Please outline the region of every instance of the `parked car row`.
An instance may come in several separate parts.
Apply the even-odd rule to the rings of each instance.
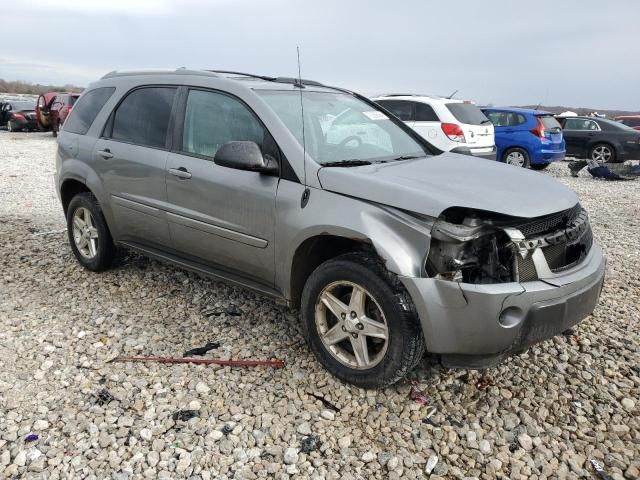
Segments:
[[[260,292],[300,309],[303,334],[320,362],[336,377],[364,388],[387,386],[402,379],[421,359],[425,350],[452,367],[485,368],[575,325],[594,311],[604,280],[605,259],[592,234],[588,215],[574,192],[552,177],[471,157],[493,149],[494,128],[482,112],[470,103],[410,96],[377,98],[385,107],[353,92],[306,80],[223,72],[179,69],[174,71],[112,72],[90,86],[63,125],[56,152],[56,189],[66,217],[69,243],[78,262],[90,271],[108,269],[119,246]],[[534,136],[549,157],[530,155],[528,161],[553,161],[560,131],[553,117],[540,111],[488,110],[508,135]]]
[[[13,132],[22,131],[32,131],[36,130],[47,131],[51,130],[55,137],[70,113],[75,102],[79,97],[80,93],[60,92],[49,92],[38,97],[37,101],[25,98],[0,99],[0,126],[6,126],[8,130]]]

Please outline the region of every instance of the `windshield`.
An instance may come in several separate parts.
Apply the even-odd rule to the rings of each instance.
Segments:
[[[352,160],[367,162],[381,162],[423,156],[431,154],[385,114],[366,103],[348,94],[336,92],[303,92],[302,97],[305,121],[304,130],[306,152],[317,162],[324,165]],[[275,112],[299,142],[303,145],[303,134],[300,91],[255,90]]]
[[[35,103],[33,103],[25,101],[18,101],[14,102],[10,102],[12,109],[13,110],[17,111],[30,110],[35,110]]]
[[[538,117],[545,128],[551,130],[557,129],[561,129],[561,125],[560,124],[553,116],[549,115],[540,115]]]
[[[446,106],[451,113],[460,123],[470,125],[481,125],[485,123],[489,123],[489,121],[483,113],[476,105],[468,103],[447,103]]]

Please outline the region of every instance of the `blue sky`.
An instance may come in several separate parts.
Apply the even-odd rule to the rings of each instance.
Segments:
[[[278,0],[253,2],[245,0],[15,0],[2,6],[2,39],[0,51],[0,78],[47,83],[86,85],[106,72],[116,69],[175,67],[234,69],[266,74],[292,76],[296,74],[296,45],[301,47],[303,76],[365,93],[404,92],[447,94],[459,89],[458,96],[482,103],[559,105],[640,110],[640,64],[636,50],[640,44],[640,1],[540,0],[533,2],[498,0],[442,2],[420,1],[308,1]]]

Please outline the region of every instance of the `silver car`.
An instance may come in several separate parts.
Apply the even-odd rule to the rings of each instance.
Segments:
[[[598,302],[606,263],[592,235],[588,217],[574,192],[547,176],[497,163],[440,151],[378,105],[355,93],[306,80],[182,69],[170,71],[110,73],[89,87],[77,102],[58,139],[56,186],[67,220],[70,245],[80,265],[97,272],[109,267],[116,247],[125,247],[175,265],[242,285],[300,309],[305,338],[321,363],[336,377],[362,387],[381,387],[402,379],[427,353],[440,356],[444,365],[485,368],[511,354],[568,329],[590,314]]]

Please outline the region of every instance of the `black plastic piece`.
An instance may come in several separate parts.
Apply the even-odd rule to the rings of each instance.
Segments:
[[[303,192],[301,199],[301,208],[305,208],[309,200],[310,196],[310,190],[307,186]]]

